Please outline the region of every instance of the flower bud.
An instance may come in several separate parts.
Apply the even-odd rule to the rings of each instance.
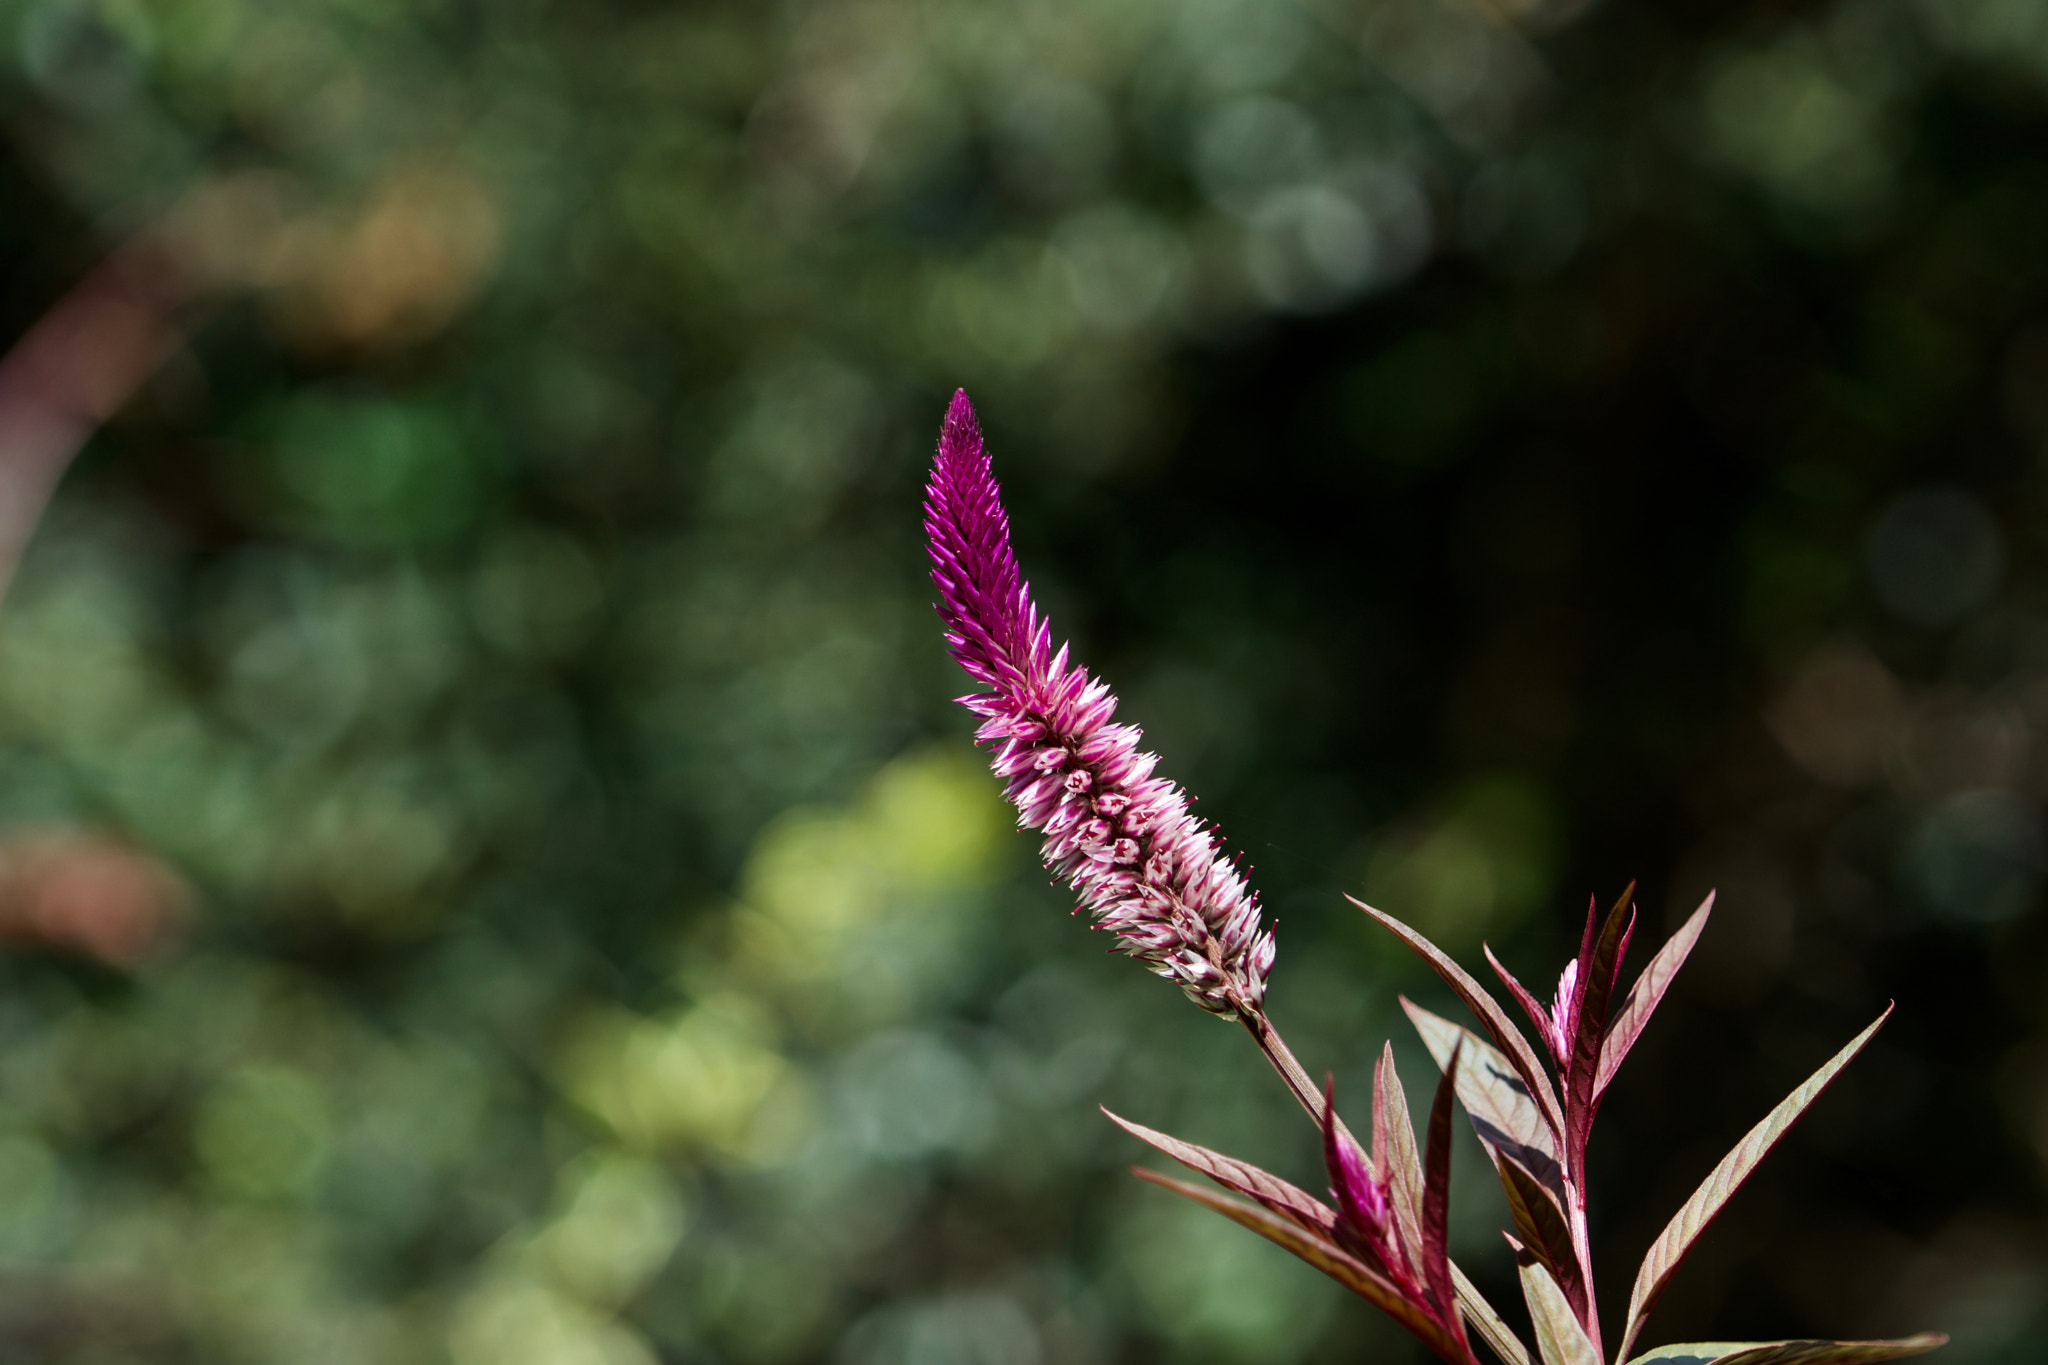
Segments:
[[[1384,1262],[1387,1244],[1388,1204],[1385,1189],[1372,1170],[1369,1158],[1348,1135],[1339,1130],[1335,1113],[1332,1086],[1326,1081],[1324,1117],[1324,1149],[1332,1196],[1340,1212],[1336,1230],[1340,1240],[1353,1249]]]

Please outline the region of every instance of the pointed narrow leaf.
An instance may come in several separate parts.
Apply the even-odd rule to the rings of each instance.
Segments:
[[[1451,1269],[1460,1309],[1467,1322],[1504,1365],[1533,1365],[1528,1349],[1482,1295],[1456,1263],[1452,1261]]]
[[[1932,1332],[1894,1340],[1845,1342],[1814,1340],[1797,1340],[1763,1343],[1695,1343],[1664,1346],[1637,1358],[1628,1365],[1868,1365],[1928,1352],[1948,1342],[1947,1334]]]
[[[1480,1020],[1489,1036],[1510,1060],[1555,1136],[1561,1141],[1564,1129],[1562,1108],[1535,1052],[1499,1005],[1479,983],[1425,937],[1402,922],[1347,895],[1347,899],[1381,923],[1424,959]]]
[[[1102,1112],[1126,1131],[1174,1159],[1310,1231],[1327,1236],[1335,1222],[1335,1212],[1319,1200],[1285,1180],[1239,1160],[1136,1124],[1102,1107]]]
[[[1891,1006],[1761,1120],[1719,1163],[1660,1234],[1644,1258],[1632,1291],[1626,1331],[1617,1357],[1624,1358],[1639,1335],[1646,1317],[1692,1245],[1735,1191],[1848,1062],[1867,1044],[1893,1011]]]
[[[1424,1174],[1404,1089],[1398,1077],[1390,1042],[1387,1042],[1376,1069],[1373,1138],[1375,1166],[1386,1181],[1402,1246],[1410,1266],[1420,1268],[1422,1251],[1420,1215]]]
[[[1489,945],[1482,943],[1482,949],[1484,956],[1529,1018],[1541,1038],[1547,1041],[1551,1032],[1551,1023],[1548,1010],[1504,966],[1493,953]]]
[[[1610,992],[1618,985],[1621,969],[1631,942],[1637,917],[1635,901],[1637,884],[1632,878],[1618,898],[1615,913],[1619,914],[1620,906],[1628,905],[1628,922],[1613,956],[1612,964],[1607,974],[1607,986]]]
[[[1423,1305],[1405,1297],[1390,1282],[1328,1240],[1264,1210],[1198,1186],[1140,1168],[1133,1168],[1134,1175],[1209,1207],[1275,1243],[1371,1302],[1445,1358],[1453,1361],[1464,1357],[1457,1342]]]
[[[1596,1104],[1607,1088],[1703,930],[1715,900],[1711,891],[1700,906],[1653,958],[1633,984],[1626,1001],[1609,1027],[1602,1048],[1593,1091]]]
[[[1447,1229],[1451,1149],[1451,1111],[1455,1091],[1454,1076],[1461,1056],[1455,1048],[1447,1071],[1441,1077],[1431,1109],[1425,1149],[1425,1173],[1422,1218],[1423,1255],[1422,1272],[1431,1297],[1462,1341],[1462,1327],[1455,1303],[1449,1266]]]
[[[1513,1156],[1503,1154],[1495,1160],[1513,1220],[1525,1249],[1549,1270],[1569,1301],[1574,1314],[1583,1318],[1586,1306],[1584,1284],[1566,1215],[1552,1195]]]
[[[1462,1047],[1464,1059],[1457,1078],[1458,1096],[1489,1155],[1498,1166],[1498,1152],[1509,1152],[1562,1202],[1564,1191],[1556,1140],[1518,1074],[1500,1052],[1468,1030],[1401,998],[1401,1003],[1438,1066],[1446,1067],[1453,1050]]]
[[[1797,1340],[1762,1344],[1724,1358],[1725,1365],[1864,1365],[1868,1362],[1887,1361],[1930,1351],[1946,1343],[1948,1339],[1945,1333],[1929,1332],[1910,1337],[1885,1341],[1844,1342],[1821,1340]]]
[[[1544,1365],[1603,1365],[1599,1352],[1588,1337],[1561,1288],[1541,1264],[1524,1256],[1519,1260],[1519,1272],[1540,1355]]]
[[[1565,1113],[1569,1134],[1567,1147],[1574,1170],[1584,1169],[1576,1160],[1584,1153],[1597,1105],[1595,1082],[1614,981],[1634,923],[1632,882],[1610,911],[1589,954],[1581,959],[1577,987],[1580,996],[1575,1035],[1570,1041],[1571,1053],[1563,1080]]]
[[[1597,895],[1589,895],[1588,910],[1580,949],[1575,959],[1583,965],[1591,955],[1594,947],[1599,926]],[[1575,1002],[1579,991],[1583,991],[1584,979],[1582,974],[1579,978],[1578,991],[1573,992]],[[1629,886],[1632,894],[1633,882]]]

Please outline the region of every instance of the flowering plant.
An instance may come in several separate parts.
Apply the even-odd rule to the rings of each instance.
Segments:
[[[1621,968],[1635,925],[1632,885],[1604,917],[1590,906],[1579,952],[1566,966],[1547,1008],[1486,950],[1487,961],[1535,1028],[1540,1052],[1481,983],[1415,930],[1360,901],[1355,904],[1420,954],[1478,1019],[1480,1033],[1401,1001],[1441,1071],[1419,1147],[1389,1043],[1377,1061],[1368,1152],[1337,1115],[1330,1088],[1317,1089],[1267,1018],[1263,1001],[1276,947],[1252,893],[1173,783],[1156,775],[1137,728],[1115,722],[1116,697],[1052,643],[1011,550],[1008,524],[971,404],[957,392],[946,416],[924,507],[928,546],[948,647],[985,691],[964,698],[1022,823],[1044,835],[1042,855],[1122,951],[1175,982],[1202,1008],[1242,1023],[1321,1133],[1330,1203],[1251,1165],[1111,1115],[1127,1131],[1241,1198],[1138,1168],[1135,1174],[1205,1205],[1276,1243],[1370,1301],[1453,1365],[1479,1365],[1474,1334],[1506,1365],[1651,1365],[1859,1365],[1927,1352],[1947,1340],[1936,1332],[1890,1341],[1673,1344],[1631,1357],[1649,1314],[1691,1246],[1742,1182],[1890,1015],[1890,1007],[1760,1121],[1711,1172],[1648,1250],[1636,1277],[1617,1350],[1603,1350],[1586,1215],[1586,1148],[1600,1100],[1708,921],[1711,894],[1619,997]],[[1465,1108],[1507,1194],[1513,1250],[1537,1348],[1535,1356],[1447,1255],[1447,1217],[1453,1099]]]

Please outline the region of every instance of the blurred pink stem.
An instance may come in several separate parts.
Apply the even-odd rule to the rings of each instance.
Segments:
[[[180,335],[169,319],[174,302],[173,270],[154,253],[131,247],[102,262],[64,296],[0,360],[0,599],[4,599],[21,557],[65,469],[95,429],[105,422],[166,359]]]

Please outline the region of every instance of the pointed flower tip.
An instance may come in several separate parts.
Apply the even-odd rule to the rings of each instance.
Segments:
[[[976,413],[963,388],[957,389],[949,405],[943,425],[939,453],[941,462],[970,457],[981,454],[981,440]]]

